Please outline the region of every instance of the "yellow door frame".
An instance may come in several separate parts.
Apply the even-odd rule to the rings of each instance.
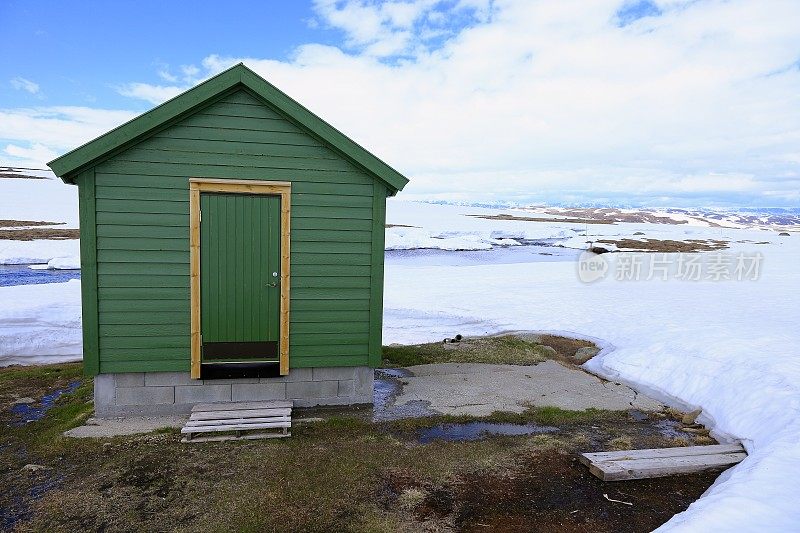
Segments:
[[[280,218],[281,222],[280,251],[281,260],[280,289],[280,351],[279,355],[280,375],[286,375],[289,371],[289,337],[290,245],[291,183],[275,181],[193,178],[189,179],[190,196],[190,290],[191,312],[191,378],[200,379],[201,349],[200,258],[200,194],[204,192],[275,195],[280,196],[281,206]]]

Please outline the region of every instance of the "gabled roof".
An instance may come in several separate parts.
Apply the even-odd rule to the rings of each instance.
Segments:
[[[165,124],[188,115],[211,100],[237,86],[245,87],[292,120],[301,125],[378,179],[386,183],[392,194],[402,189],[407,184],[408,179],[248,68],[240,63],[97,138],[48,163],[49,167],[66,183],[74,183],[75,176],[82,170],[117,152],[140,142]]]

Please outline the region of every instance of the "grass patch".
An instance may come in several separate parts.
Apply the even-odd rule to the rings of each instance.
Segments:
[[[0,401],[4,405],[0,415],[0,424],[13,424],[18,419],[11,411],[14,401],[20,398],[29,398],[34,400],[31,406],[39,406],[43,397],[59,390],[65,390],[70,384],[79,383],[73,392],[64,394],[56,399],[41,419],[26,424],[15,429],[14,436],[30,446],[49,446],[61,438],[61,432],[81,424],[91,415],[93,408],[93,381],[83,376],[83,367],[81,363],[21,367],[9,367],[0,369]]]
[[[632,439],[626,436],[617,437],[607,442],[606,445],[608,449],[613,450],[619,451],[624,450],[629,450],[633,448]]]
[[[591,408],[584,411],[567,410],[556,407],[532,407],[522,414],[535,422],[544,425],[557,425],[607,421],[622,418],[627,416],[626,412],[604,410]]]
[[[588,409],[584,411],[567,410],[556,407],[530,407],[521,413],[505,412],[496,412],[484,417],[477,417],[469,415],[441,415],[433,417],[410,418],[387,422],[386,425],[393,431],[412,431],[442,424],[460,424],[477,421],[497,423],[524,424],[532,423],[544,426],[561,426],[592,423],[599,423],[627,419],[627,413],[623,411],[613,411],[598,409]]]
[[[166,426],[164,427],[156,428],[152,433],[160,435],[169,435],[173,434],[178,435],[180,434],[180,428]]]
[[[543,334],[544,335],[527,335],[523,338],[515,335],[503,335],[484,337],[465,338],[456,343],[439,342],[413,345],[392,345],[383,347],[383,355],[384,365],[391,367],[405,367],[424,364],[447,363],[474,363],[528,365],[534,365],[552,359],[571,364],[582,364],[599,350],[592,342],[560,336]],[[591,351],[585,353],[586,348]]]
[[[81,384],[75,392],[64,395],[57,399],[54,406],[48,410],[42,419],[31,422],[22,427],[19,436],[28,443],[43,446],[49,446],[55,441],[63,439],[62,433],[67,430],[81,425],[93,414],[92,392],[92,384],[89,382]]]
[[[25,385],[29,382],[36,385],[41,388],[45,388],[52,385],[55,380],[60,378],[71,379],[81,378],[83,375],[83,367],[82,363],[66,363],[64,364],[33,366],[15,366],[0,368],[0,394],[11,392],[16,393],[24,392]]]
[[[403,346],[384,346],[383,355],[386,365],[397,367],[402,367],[425,364],[442,363],[483,363],[529,365],[536,364],[547,360],[549,351],[546,347],[538,343],[527,341],[510,335],[508,336],[488,337],[464,339],[457,343],[446,343],[442,342]]]

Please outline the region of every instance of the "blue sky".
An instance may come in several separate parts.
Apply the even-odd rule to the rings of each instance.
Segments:
[[[241,60],[411,178],[406,198],[443,200],[695,206],[800,206],[800,2],[785,0],[425,0],[350,0],[193,2],[45,2],[0,0],[0,21],[5,32],[0,47],[0,164],[37,167]]]
[[[273,1],[240,3],[207,1],[181,2],[174,0],[124,2],[88,0],[78,1],[17,1],[0,2],[3,37],[0,42],[4,83],[0,84],[0,98],[4,107],[39,105],[46,103],[62,105],[97,105],[108,108],[135,108],[135,103],[119,94],[115,87],[134,80],[154,79],[157,71],[169,65],[180,75],[179,65],[189,65],[211,54],[237,57],[251,55],[285,60],[298,45],[311,41],[334,45],[341,40],[340,32],[326,28],[311,28],[307,22],[315,17],[310,3],[298,1]],[[15,89],[7,81],[15,76],[35,81],[42,91],[38,95]],[[141,102],[139,106],[144,111],[148,106]]]

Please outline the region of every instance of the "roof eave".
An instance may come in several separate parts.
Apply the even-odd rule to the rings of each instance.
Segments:
[[[239,67],[244,65],[240,64],[230,68],[187,91],[142,114],[98,137],[51,161],[47,165],[66,183],[74,183],[74,178],[81,170],[109,153],[127,145],[135,144],[138,140],[160,125],[189,111],[220,92],[237,84],[240,80]]]
[[[91,141],[48,163],[53,172],[66,183],[74,185],[77,174],[108,154],[134,144],[154,129],[193,110],[215,96],[239,84],[243,85],[292,119],[298,122],[368,171],[387,185],[390,190],[396,192],[403,189],[408,179],[345,135],[242,64],[242,62]]]
[[[241,73],[241,82],[270,104],[276,107],[286,115],[297,121],[343,153],[347,157],[355,161],[375,176],[383,181],[395,192],[402,190],[409,180],[400,173],[321,118],[309,110],[276,87],[249,69],[243,66]]]

